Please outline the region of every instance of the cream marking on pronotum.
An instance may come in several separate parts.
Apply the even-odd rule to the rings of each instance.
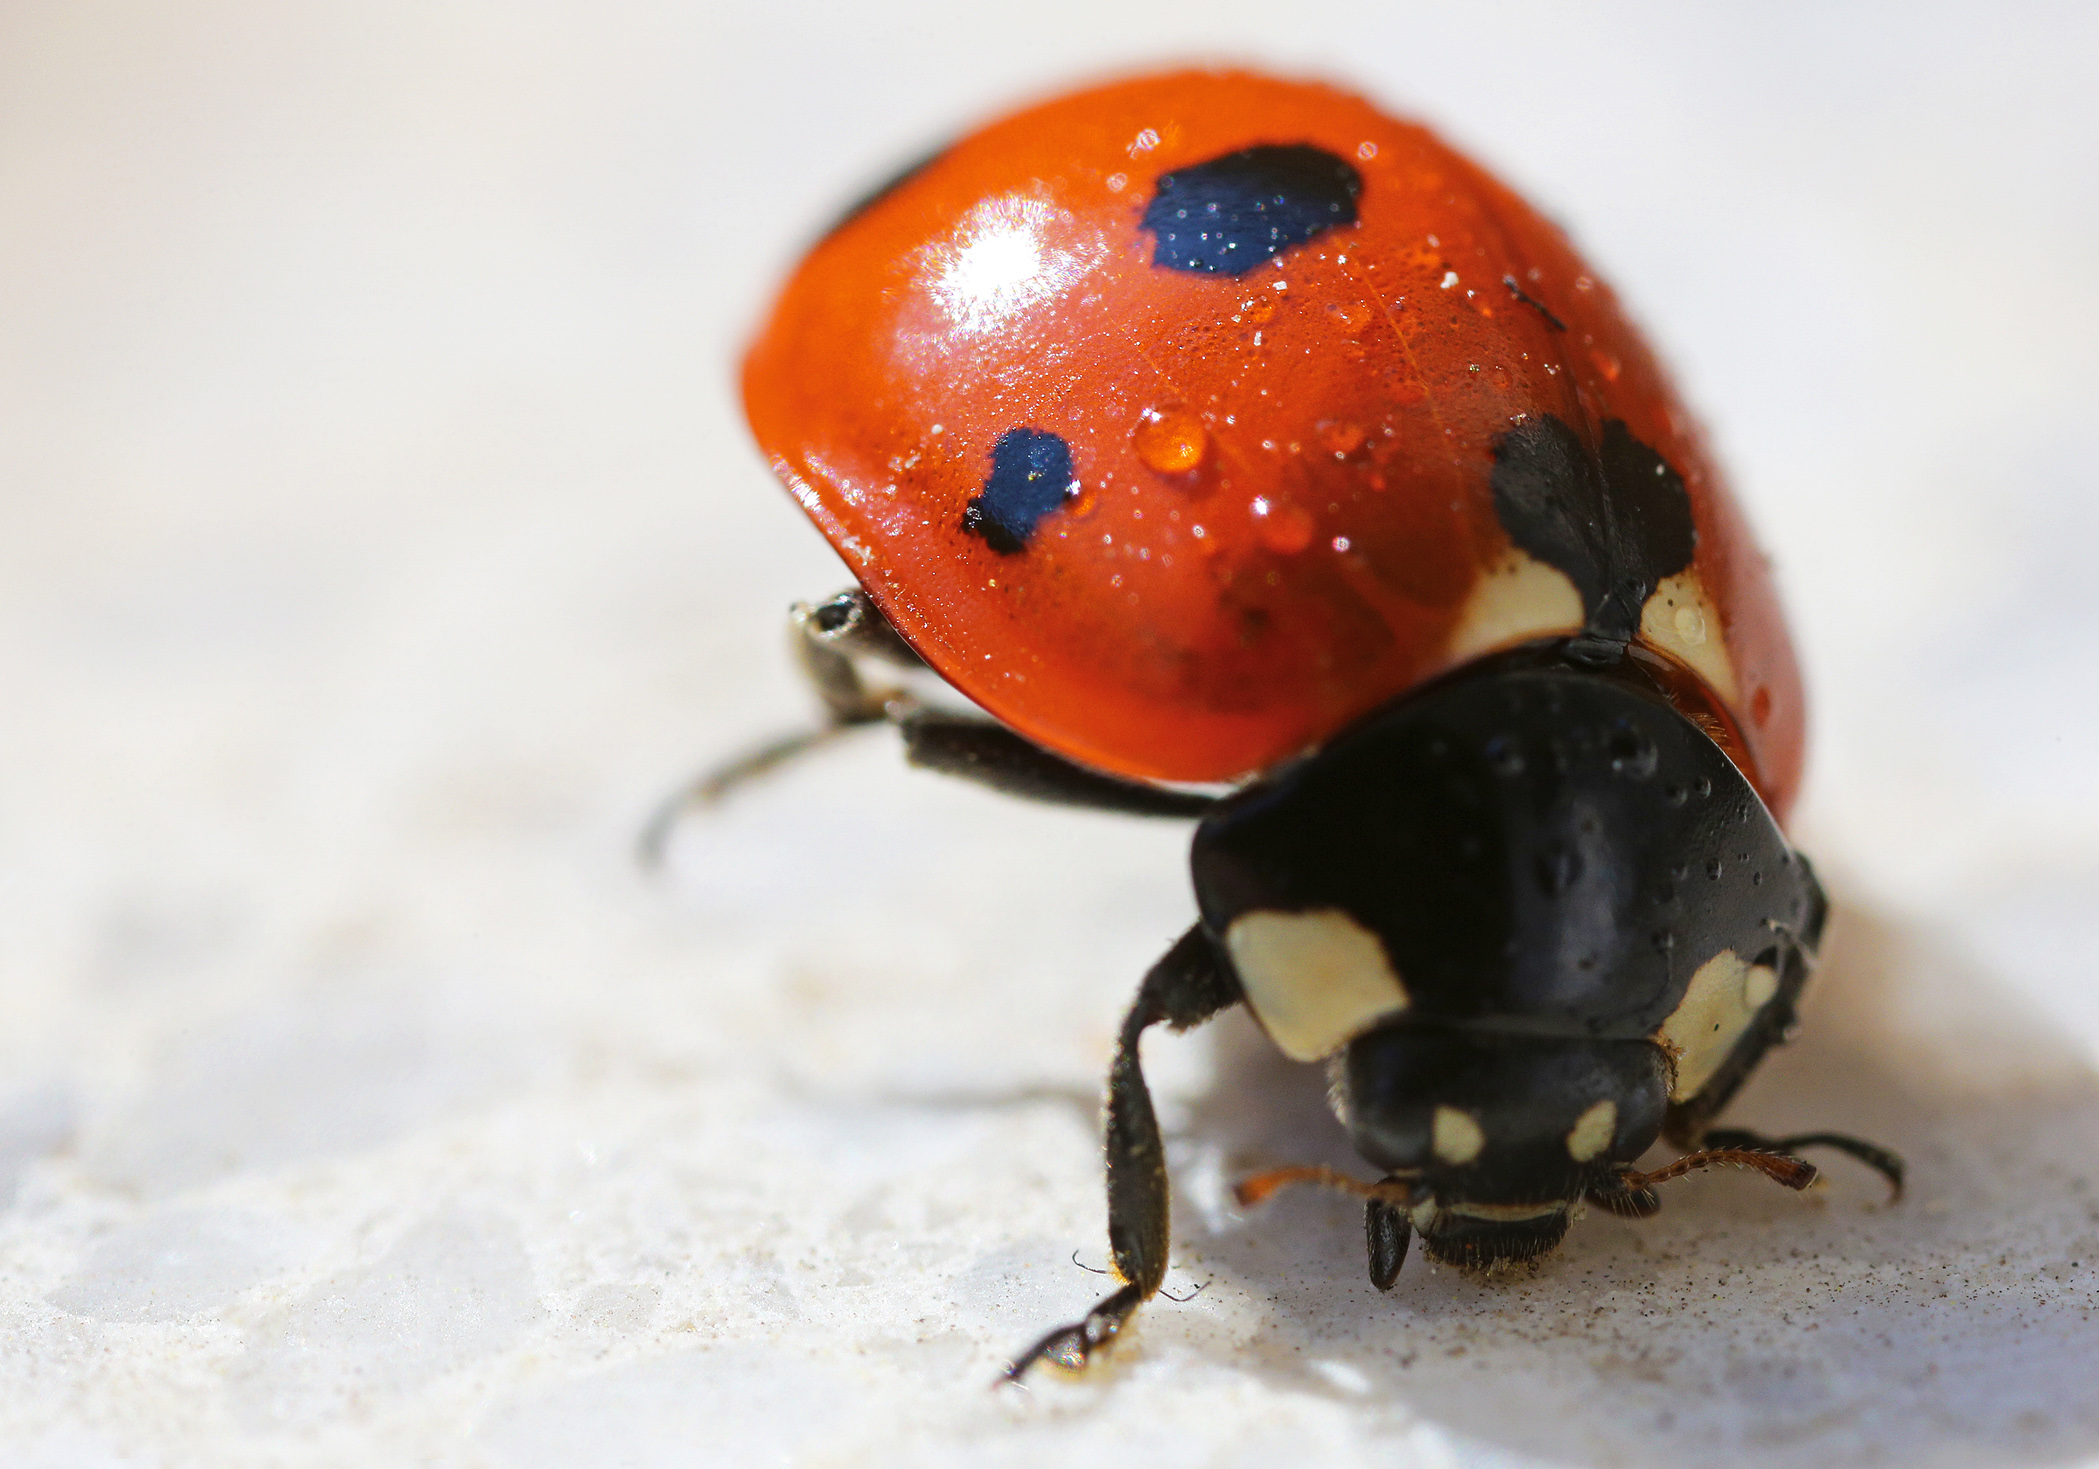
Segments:
[[[1480,576],[1459,614],[1445,649],[1446,663],[1454,665],[1544,636],[1578,633],[1586,621],[1580,593],[1565,573],[1513,546]]]
[[[1584,1111],[1566,1137],[1569,1155],[1575,1162],[1587,1162],[1603,1151],[1611,1142],[1617,1127],[1617,1106],[1614,1100],[1607,1098],[1596,1102]]]
[[[1382,1018],[1405,1010],[1411,1001],[1379,938],[1338,908],[1304,912],[1254,911],[1240,915],[1229,927],[1224,940],[1250,1009],[1280,1049],[1296,1061],[1323,1059]]]
[[[1446,1164],[1462,1165],[1470,1162],[1478,1156],[1485,1144],[1484,1134],[1475,1117],[1455,1107],[1440,1105],[1434,1111],[1432,1121],[1432,1145],[1435,1155]]]
[[[1681,1003],[1653,1034],[1675,1060],[1675,1077],[1671,1092],[1672,1101],[1682,1101],[1701,1090],[1751,1025],[1759,1008],[1777,992],[1778,977],[1768,966],[1750,966],[1732,950],[1723,950],[1695,971]]]

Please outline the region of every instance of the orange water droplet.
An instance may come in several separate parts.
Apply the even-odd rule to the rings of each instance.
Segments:
[[[1241,313],[1245,321],[1257,325],[1264,324],[1274,317],[1276,309],[1276,300],[1272,295],[1253,299],[1244,303],[1241,309]]]
[[[1312,516],[1301,507],[1262,496],[1252,501],[1249,507],[1257,537],[1266,548],[1281,554],[1293,554],[1303,551],[1312,541],[1315,527]]]
[[[1198,415],[1177,404],[1144,410],[1133,432],[1134,446],[1139,458],[1150,468],[1160,473],[1179,474],[1195,469],[1202,461],[1207,451],[1209,436]]]
[[[1358,330],[1370,321],[1371,310],[1368,304],[1360,301],[1344,301],[1331,304],[1328,309],[1339,325],[1350,331]]]
[[[1343,458],[1360,448],[1367,435],[1362,425],[1351,421],[1327,419],[1314,424],[1314,432],[1321,446],[1337,458]]]
[[[1494,366],[1489,373],[1489,377],[1492,384],[1497,390],[1505,390],[1509,388],[1512,380],[1510,374],[1506,368],[1501,366]]]

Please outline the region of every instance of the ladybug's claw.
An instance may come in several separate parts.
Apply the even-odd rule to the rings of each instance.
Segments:
[[[1034,1364],[1044,1362],[1067,1371],[1077,1372],[1086,1369],[1096,1353],[1103,1353],[1113,1343],[1146,1294],[1132,1283],[1101,1300],[1082,1321],[1052,1330],[1006,1366],[999,1379],[999,1383],[1018,1383]]]

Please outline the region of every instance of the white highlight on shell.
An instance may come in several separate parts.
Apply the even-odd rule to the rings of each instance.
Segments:
[[[1614,1100],[1607,1098],[1594,1103],[1582,1113],[1566,1138],[1569,1155],[1575,1162],[1587,1162],[1602,1153],[1609,1145],[1615,1135],[1618,1109]]]
[[[1738,698],[1738,681],[1722,635],[1722,624],[1695,568],[1690,568],[1657,584],[1642,610],[1639,638],[1693,669],[1722,698],[1732,703]]]
[[[1252,1013],[1286,1056],[1302,1061],[1322,1059],[1383,1018],[1405,1010],[1411,1001],[1380,940],[1342,909],[1321,909],[1304,912],[1257,910],[1242,914],[1228,928],[1224,940]]]
[[[1478,1156],[1485,1144],[1484,1134],[1477,1120],[1468,1113],[1451,1106],[1438,1106],[1432,1116],[1432,1148],[1438,1159],[1450,1165],[1462,1165],[1470,1162]]]
[[[1458,616],[1445,651],[1446,662],[1454,665],[1494,651],[1549,635],[1579,633],[1585,622],[1581,596],[1571,580],[1561,571],[1513,547],[1480,577]]]
[[[1681,1003],[1654,1034],[1654,1038],[1668,1050],[1676,1063],[1670,1099],[1682,1102],[1702,1090],[1756,1018],[1757,1012],[1778,993],[1778,974],[1768,966],[1751,966],[1732,950],[1723,950],[1695,971]]]
[[[1024,309],[1058,294],[1085,272],[1089,262],[1047,243],[1044,232],[1060,212],[1049,202],[1020,194],[987,199],[970,210],[950,237],[927,248],[925,256],[931,292],[956,329],[977,333],[996,332]]]

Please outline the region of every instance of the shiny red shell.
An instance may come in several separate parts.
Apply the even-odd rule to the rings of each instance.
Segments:
[[[1239,779],[1302,752],[1422,681],[1493,650],[1581,629],[1567,579],[1517,550],[1498,518],[1490,485],[1497,442],[1515,426],[1553,414],[1595,451],[1607,420],[1620,419],[1683,480],[1696,536],[1694,562],[1646,602],[1637,637],[1686,707],[1719,737],[1782,816],[1799,782],[1803,735],[1802,686],[1765,563],[1684,407],[1613,297],[1554,225],[1431,133],[1335,88],[1238,72],[1192,71],[1118,82],[1041,104],[970,134],[860,209],[817,245],[789,280],[744,366],[748,416],[770,463],[902,635],[957,689],[1014,729],[1071,758],[1125,776],[1172,781]],[[1356,221],[1326,230],[1239,276],[1161,268],[1143,218],[1161,176],[1258,145],[1309,145],[1350,163],[1361,178]],[[1021,428],[1068,443],[1074,491],[1014,553],[964,526],[1002,437]]]

